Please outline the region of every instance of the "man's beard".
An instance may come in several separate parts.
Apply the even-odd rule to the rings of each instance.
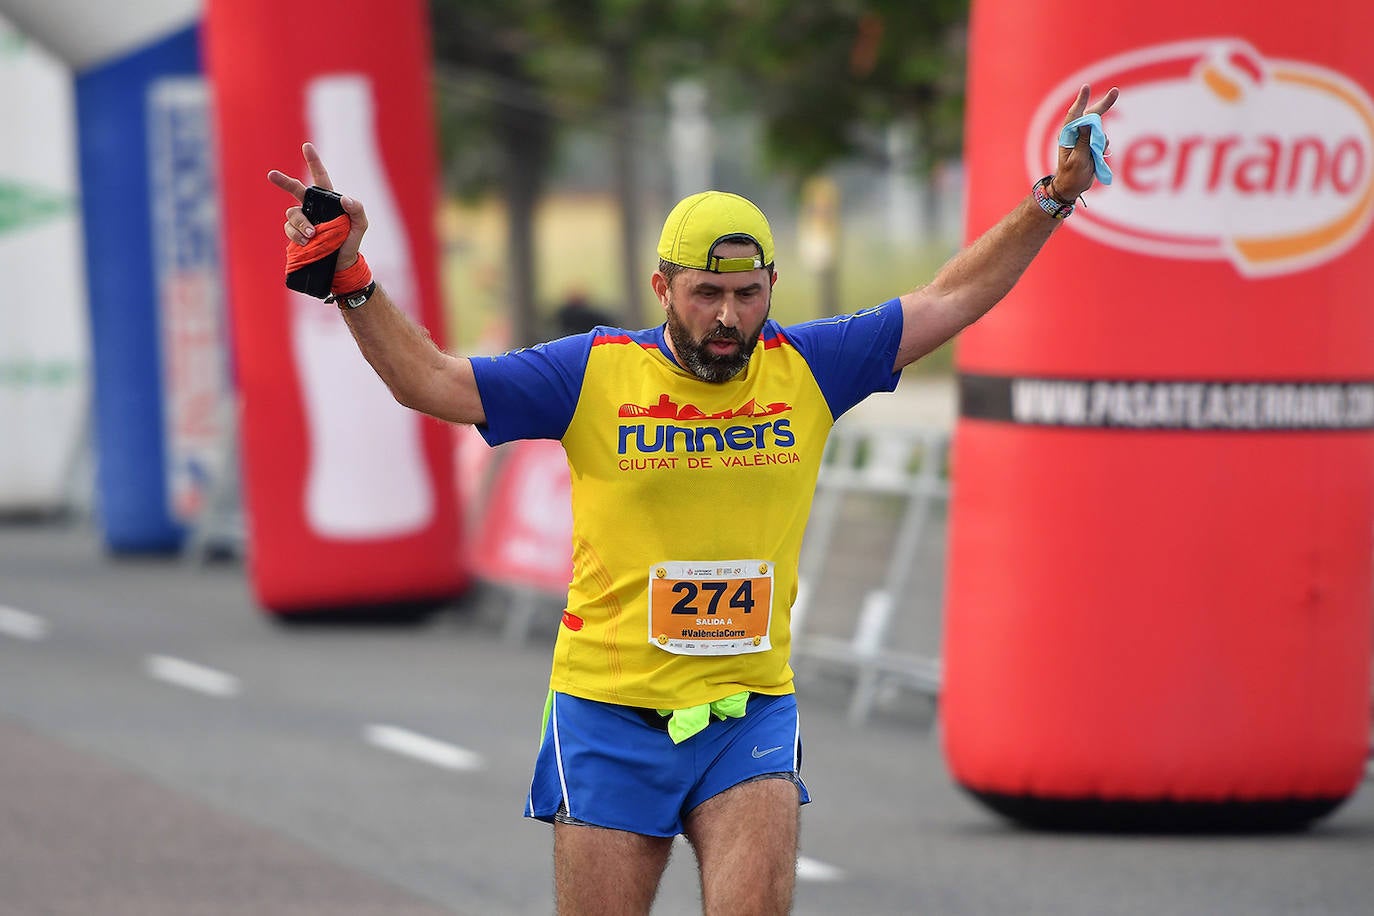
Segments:
[[[675,351],[685,368],[704,381],[715,383],[724,382],[733,378],[747,366],[758,341],[763,321],[748,338],[737,328],[729,328],[718,322],[716,327],[698,340],[694,339],[679,317],[669,297],[667,305],[667,330]],[[708,346],[714,340],[726,340],[735,342],[739,348],[732,353],[720,354],[712,353]],[[768,318],[765,312],[764,321]]]

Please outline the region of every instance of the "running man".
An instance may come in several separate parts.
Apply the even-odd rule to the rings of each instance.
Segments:
[[[871,393],[894,390],[903,368],[945,343],[1003,299],[1094,179],[1095,160],[1086,126],[1073,146],[1060,148],[1056,172],[1038,182],[1008,215],[942,267],[929,284],[869,309],[785,328],[768,318],[776,274],[773,237],[764,213],[743,197],[710,190],[684,199],[667,215],[650,284],[665,313],[665,324],[642,331],[606,327],[495,357],[467,358],[445,353],[393,304],[358,252],[368,224],[362,202],[344,197],[345,224],[316,232],[297,205],[286,211],[289,261],[309,261],[337,250],[334,297],[364,356],[401,404],[450,422],[474,424],[491,445],[526,437],[561,440],[571,468],[575,567],[556,644],[542,738],[525,814],[553,824],[556,908],[562,916],[648,913],[677,834],[686,835],[698,858],[706,914],[782,914],[792,905],[801,806],[810,800],[800,776],[801,744],[789,657],[789,611],[796,594],[799,553],[826,437],[836,419]],[[1065,123],[1110,110],[1118,96],[1113,88],[1093,105],[1086,85],[1071,104]],[[326,167],[308,142],[303,154],[315,185],[333,188]],[[306,188],[275,169],[268,180],[301,202]]]

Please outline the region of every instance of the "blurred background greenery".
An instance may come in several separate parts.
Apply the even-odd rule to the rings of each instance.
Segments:
[[[435,91],[446,201],[441,218],[450,345],[472,352],[491,352],[556,336],[555,312],[570,297],[580,296],[619,325],[641,328],[662,320],[648,285],[660,223],[676,199],[707,187],[736,191],[760,203],[774,225],[779,276],[773,316],[787,323],[872,305],[924,283],[961,240],[963,188],[960,162],[968,0],[752,0],[675,0],[431,0],[436,68]],[[949,372],[947,352],[923,361],[917,371]]]

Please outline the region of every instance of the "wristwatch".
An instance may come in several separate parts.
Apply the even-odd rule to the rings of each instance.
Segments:
[[[334,295],[330,298],[337,304],[340,309],[355,309],[366,303],[374,293],[377,285],[375,279],[362,289],[350,293]]]

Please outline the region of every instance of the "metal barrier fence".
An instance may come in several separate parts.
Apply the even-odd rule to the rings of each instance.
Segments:
[[[828,443],[800,561],[800,589],[792,611],[793,667],[801,678],[820,668],[840,671],[852,679],[848,717],[855,724],[868,720],[883,693],[904,687],[933,698],[939,694],[941,675],[937,646],[943,583],[943,524],[949,491],[946,475],[949,434],[936,429],[865,429],[840,426],[835,429]]]

